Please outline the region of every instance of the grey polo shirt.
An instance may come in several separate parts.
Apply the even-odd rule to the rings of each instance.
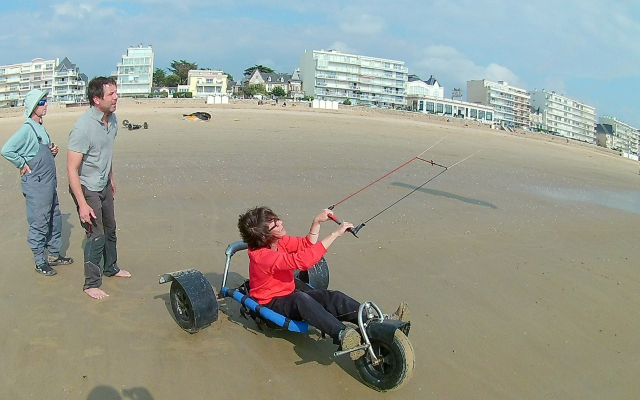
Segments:
[[[104,113],[96,108],[91,106],[75,123],[69,135],[68,149],[83,154],[83,159],[79,169],[79,173],[81,184],[89,190],[98,192],[103,190],[107,186],[112,163],[113,149],[114,142],[118,129],[116,114],[112,113],[108,118],[108,126],[105,126],[102,120]]]

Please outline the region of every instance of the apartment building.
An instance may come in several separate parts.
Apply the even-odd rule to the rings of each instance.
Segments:
[[[177,92],[191,92],[195,98],[196,97],[205,98],[209,96],[227,96],[227,87],[228,75],[222,71],[216,70],[188,70],[187,85],[178,85]]]
[[[335,50],[313,50],[302,54],[300,60],[300,77],[302,81],[303,90],[306,96],[312,96],[318,100],[343,101],[348,99],[354,104],[359,104],[377,106],[387,106],[406,105],[406,89],[408,77],[408,70],[401,61],[358,55],[345,54]]]
[[[551,133],[561,136],[593,144],[596,144],[596,137],[595,133],[596,123],[596,119],[595,108],[558,94],[554,92],[548,92],[544,89],[540,91],[535,90],[531,95],[531,107],[538,110],[542,116],[542,130]]]
[[[58,64],[54,72],[53,86],[50,97],[54,101],[66,103],[74,103],[87,101],[86,93],[86,89],[88,81],[88,77],[79,71],[79,68],[66,57]]]
[[[494,82],[483,79],[484,80],[472,80],[467,82],[467,102],[482,104],[492,107],[494,111],[494,120],[495,124],[516,128],[529,129],[530,125],[530,114],[531,110],[530,101],[530,95],[526,90],[508,85],[505,81]]]
[[[126,54],[123,55],[121,62],[117,64],[117,71],[112,72],[112,76],[117,77],[118,94],[125,97],[142,96],[146,96],[151,93],[153,78],[154,52],[151,46],[145,47],[140,45],[136,47],[129,47]]]
[[[0,107],[14,107],[23,105],[24,99],[27,92],[33,89],[51,90],[53,87],[54,76],[55,70],[59,63],[58,59],[52,60],[45,60],[41,58],[36,58],[29,62],[23,63],[0,66]]]
[[[637,158],[639,151],[639,130],[611,116],[604,116],[599,118],[599,122],[596,127],[596,139],[599,146],[605,147],[622,152],[625,157]]]

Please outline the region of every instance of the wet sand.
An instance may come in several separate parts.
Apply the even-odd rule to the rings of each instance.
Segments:
[[[106,278],[102,287],[111,297],[96,302],[83,293],[82,243],[84,235],[69,193],[65,170],[67,135],[82,110],[51,110],[44,124],[62,151],[57,160],[65,252],[76,264],[56,267],[59,275],[49,278],[35,273],[26,239],[25,207],[16,169],[5,160],[0,163],[0,251],[3,256],[0,284],[0,353],[0,399],[200,399],[227,396],[260,399],[304,398],[399,399],[637,399],[640,395],[639,333],[640,279],[636,263],[640,256],[635,233],[640,222],[638,163],[579,146],[482,129],[433,123],[418,119],[267,107],[183,108],[121,104],[117,113],[120,121],[149,122],[150,130],[119,131],[114,158],[119,265],[133,274],[131,279]],[[333,359],[334,346],[313,331],[309,335],[257,330],[253,322],[240,317],[236,302],[222,303],[219,321],[193,336],[181,330],[171,317],[168,285],[158,285],[160,274],[188,268],[200,269],[219,290],[226,246],[238,239],[236,217],[251,206],[267,204],[280,214],[290,234],[305,234],[316,212],[339,201],[447,137],[423,156],[447,167],[482,149],[479,153],[452,168],[369,223],[360,232],[360,240],[348,234],[336,241],[326,256],[331,272],[331,288],[343,291],[362,301],[371,299],[390,312],[404,299],[412,309],[411,341],[417,354],[414,378],[400,390],[381,395],[364,386],[348,358]],[[439,168],[418,160],[336,207],[336,216],[356,224],[365,221],[439,172]],[[247,274],[247,254],[237,254],[232,261],[231,283],[240,283]],[[4,144],[22,122],[21,116],[0,118],[0,143]],[[182,113],[209,110],[214,118],[210,123],[183,121]],[[320,233],[328,233],[335,227],[327,222]]]

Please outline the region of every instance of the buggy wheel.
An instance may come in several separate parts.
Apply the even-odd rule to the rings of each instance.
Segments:
[[[123,121],[123,127],[127,127],[129,125],[129,121],[126,119],[124,120]]]
[[[170,290],[170,297],[172,309],[177,323],[183,330],[190,332],[195,329],[196,322],[194,309],[187,293],[179,282],[173,280]]]
[[[144,122],[143,127],[144,129],[148,129],[148,123],[146,122]]]
[[[315,289],[327,289],[329,285],[329,271],[327,263],[323,256],[312,268],[306,271],[301,271],[297,270],[294,272],[294,276],[310,286]]]
[[[133,130],[133,125],[132,124],[128,124],[128,130]]]
[[[402,331],[396,330],[392,343],[385,343],[373,338],[370,339],[374,353],[382,362],[377,365],[373,365],[369,351],[363,356],[354,362],[359,374],[366,385],[378,391],[384,392],[400,388],[412,377],[415,361],[415,357],[413,348],[407,337]]]

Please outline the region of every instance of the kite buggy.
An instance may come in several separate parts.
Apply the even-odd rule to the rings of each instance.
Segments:
[[[144,129],[148,129],[148,124],[149,123],[145,122],[141,125],[137,124],[133,124],[129,122],[126,118],[124,121],[123,119],[123,126],[129,130],[135,130],[143,128]]]
[[[225,249],[226,261],[221,288],[218,294],[201,272],[193,268],[161,275],[159,283],[171,282],[170,295],[171,306],[176,321],[181,328],[190,333],[195,333],[209,326],[218,319],[218,301],[228,297],[241,304],[241,316],[253,318],[259,328],[280,329],[301,333],[307,333],[309,325],[306,321],[291,320],[257,303],[248,293],[248,280],[237,288],[228,288],[226,284],[231,257],[239,251],[248,249],[247,243],[240,241],[231,244]],[[412,377],[415,362],[414,351],[408,339],[411,322],[386,319],[378,306],[372,302],[365,302],[360,305],[357,328],[362,338],[360,345],[350,350],[335,351],[334,356],[336,357],[364,350],[366,354],[355,361],[356,369],[365,384],[380,392],[399,388]],[[296,289],[302,291],[317,289],[327,289],[329,284],[329,270],[324,256],[311,270],[298,272],[296,280]]]

